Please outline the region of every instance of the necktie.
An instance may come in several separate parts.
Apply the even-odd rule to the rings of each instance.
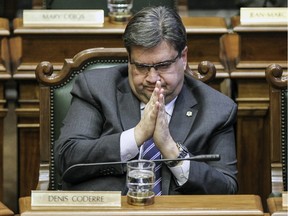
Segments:
[[[142,158],[147,160],[151,160],[160,159],[161,157],[160,151],[158,149],[155,145],[153,139],[150,139],[144,143],[143,154]],[[153,190],[156,196],[157,196],[161,195],[162,191],[161,190],[161,179],[162,181],[161,174],[161,162],[156,162],[155,167],[155,182]]]

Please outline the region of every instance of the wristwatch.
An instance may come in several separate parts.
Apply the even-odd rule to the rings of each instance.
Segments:
[[[182,159],[180,158],[184,158],[186,157],[188,153],[188,149],[180,143],[177,142],[176,144],[178,149],[179,149],[179,154],[177,158]],[[165,164],[169,167],[174,167],[179,164],[180,161],[176,160],[172,160],[170,161],[166,161]]]

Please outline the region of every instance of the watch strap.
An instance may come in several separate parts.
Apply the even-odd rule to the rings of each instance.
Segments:
[[[177,147],[179,150],[179,154],[177,158],[185,158],[187,156],[188,152],[187,148],[181,144],[180,143],[176,143]],[[175,160],[173,161],[166,161],[165,164],[169,167],[174,167],[179,164],[180,161]]]

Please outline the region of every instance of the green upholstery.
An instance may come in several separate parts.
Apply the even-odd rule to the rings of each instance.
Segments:
[[[287,174],[288,152],[288,132],[287,130],[288,126],[288,122],[287,118],[288,112],[287,106],[288,100],[288,93],[287,89],[282,89],[281,92],[280,106],[281,108],[280,113],[281,111],[281,151],[282,169],[283,189],[283,191],[287,191],[288,173]],[[283,193],[279,192],[273,192],[268,196],[271,197],[281,197]]]
[[[75,77],[80,73],[96,68],[101,68],[110,67],[125,63],[123,60],[116,61],[110,62],[108,58],[104,64],[102,59],[101,62],[96,61],[90,62],[83,66],[81,70],[77,71],[73,71],[69,79],[65,83],[51,87],[50,89],[51,115],[51,145],[50,175],[49,190],[61,190],[61,181],[60,177],[56,172],[56,165],[54,159],[54,143],[58,138],[60,134],[60,130],[62,126],[62,122],[64,119],[69,108],[72,97],[70,93],[71,90],[75,81]]]
[[[58,86],[51,88],[51,100],[53,97],[54,111],[54,116],[57,121],[54,121],[54,138],[57,140],[60,134],[60,129],[62,125],[62,123],[61,123],[66,115],[67,112],[71,102],[72,96],[70,92],[72,89],[75,79],[75,78],[78,73],[76,70],[71,79],[71,80],[64,85]],[[82,72],[96,68],[102,68],[115,66],[120,64],[110,63],[107,62],[107,64],[103,64],[103,63],[100,64],[90,65],[82,71],[80,72]]]
[[[283,89],[285,90],[281,90],[281,141],[282,147],[281,145],[282,151],[282,165],[283,185],[283,190],[286,191],[287,191],[287,183],[288,175],[287,171],[288,157],[288,138],[287,140],[288,135],[287,132],[288,134],[287,128],[288,130],[288,119],[287,121],[288,110],[287,106],[288,100],[288,93],[287,89]]]
[[[284,71],[282,67],[278,64],[271,64],[266,68],[265,73],[266,79],[270,86],[270,127],[271,147],[281,146],[281,154],[282,174],[283,186],[282,190],[287,192],[287,181],[288,175],[287,170],[288,156],[288,130],[287,132],[288,124],[287,116],[288,114],[288,110],[287,106],[288,100],[288,75]],[[281,192],[277,193],[273,192],[270,196],[281,196]],[[287,70],[287,66],[285,66],[285,70]]]

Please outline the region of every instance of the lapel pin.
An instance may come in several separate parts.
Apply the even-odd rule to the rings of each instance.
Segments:
[[[192,111],[187,111],[186,114],[186,116],[191,117],[192,115]]]

